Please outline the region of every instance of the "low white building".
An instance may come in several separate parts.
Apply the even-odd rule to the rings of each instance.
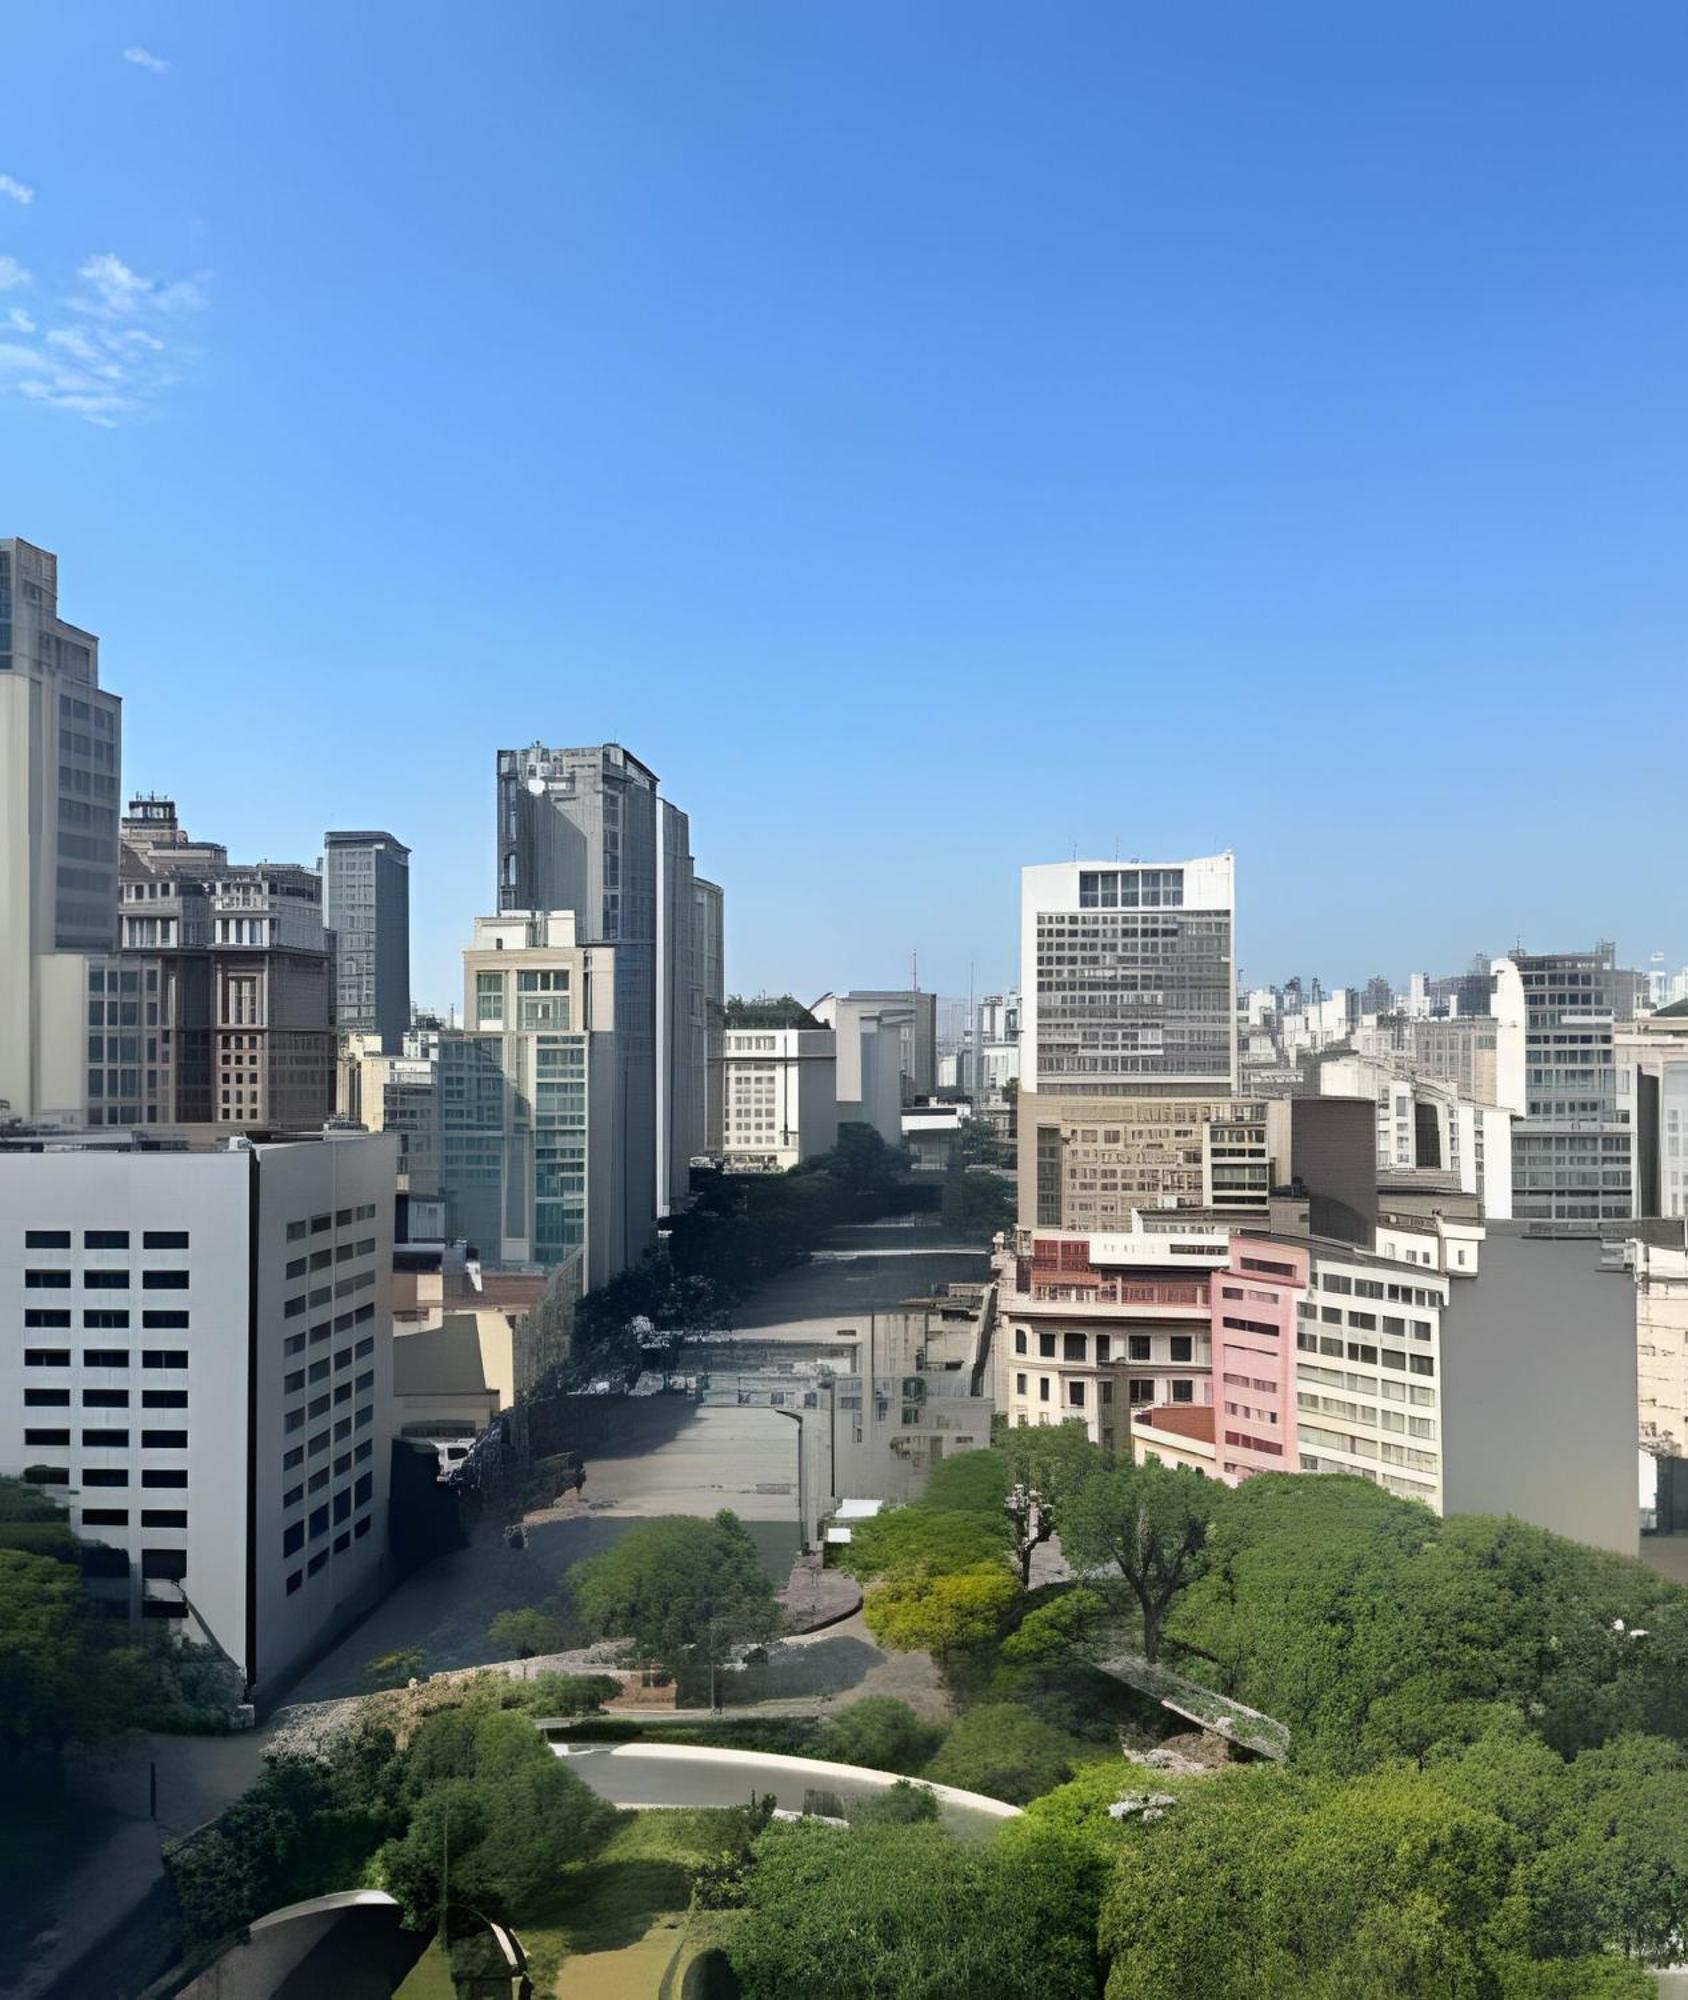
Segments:
[[[834,1148],[837,1138],[836,1036],[831,1029],[749,1028],[726,1030],[723,1037],[723,1155],[730,1170],[742,1172],[782,1172]]]
[[[214,1150],[139,1150],[126,1137],[101,1135],[12,1141],[0,1147],[0,1474],[29,1477],[67,1504],[72,1529],[129,1557],[132,1610],[222,1648],[252,1688],[272,1687],[385,1589],[392,1395],[390,1284],[396,1141],[355,1134],[271,1143],[220,1140]]]

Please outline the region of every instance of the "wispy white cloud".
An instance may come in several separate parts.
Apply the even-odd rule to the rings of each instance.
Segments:
[[[109,250],[87,258],[76,272],[77,284],[50,309],[34,316],[9,308],[3,321],[9,337],[0,338],[0,389],[107,428],[146,416],[199,356],[184,334],[184,323],[208,303],[202,281],[190,279],[159,281],[138,272]],[[5,289],[6,259],[0,259],[0,289]]]
[[[168,71],[171,66],[168,61],[157,56],[143,47],[131,46],[124,49],[122,53],[125,61],[156,74],[162,74]]]
[[[33,202],[35,195],[34,189],[21,183],[8,174],[0,173],[0,196],[7,197],[21,205],[28,206]]]
[[[30,286],[33,281],[31,273],[14,258],[0,253],[0,292],[20,289]]]

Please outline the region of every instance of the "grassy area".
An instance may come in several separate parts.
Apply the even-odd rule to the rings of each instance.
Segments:
[[[646,1811],[626,1814],[594,1861],[567,1871],[549,1905],[529,1912],[518,1928],[529,1962],[536,1995],[555,1994],[583,2000],[650,2000],[682,1938],[693,1869],[721,1856],[742,1821],[735,1812],[698,1809]]]

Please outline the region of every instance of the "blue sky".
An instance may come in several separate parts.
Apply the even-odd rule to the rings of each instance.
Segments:
[[[495,0],[493,5],[70,1],[10,14],[0,179],[0,527],[59,550],[64,613],[102,634],[105,679],[126,697],[126,781],[175,794],[191,827],[244,855],[313,856],[325,824],[384,824],[412,844],[417,997],[455,998],[457,951],[492,892],[492,752],[502,742],[624,740],[692,814],[698,865],[727,886],[732,988],[890,984],[919,949],[923,983],[953,993],[1013,976],[1018,865],[1080,853],[1238,852],[1241,961],[1250,980],[1455,968],[1478,950],[1568,948],[1608,933],[1633,957],[1688,958],[1680,842],[1688,469],[1687,12],[1669,3],[1166,6]]]

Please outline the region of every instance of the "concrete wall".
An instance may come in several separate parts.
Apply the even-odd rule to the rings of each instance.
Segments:
[[[1633,1556],[1638,1553],[1636,1304],[1633,1283],[1623,1272],[1601,1271],[1598,1240],[1526,1238],[1521,1224],[1491,1225],[1483,1249],[1483,1276],[1471,1283],[1455,1281],[1443,1323],[1444,1512],[1509,1513],[1574,1539]]]

